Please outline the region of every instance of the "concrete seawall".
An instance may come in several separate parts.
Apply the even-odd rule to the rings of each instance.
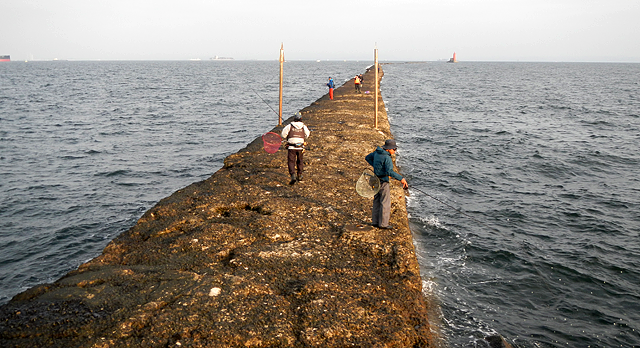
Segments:
[[[324,96],[302,110],[303,120],[312,131],[305,157],[305,180],[290,187],[286,163],[286,149],[271,155],[264,151],[260,137],[226,159],[223,167],[208,179],[191,185],[162,200],[143,215],[135,226],[112,241],[100,255],[54,283],[38,286],[18,295],[0,309],[0,347],[432,347],[438,342],[428,322],[429,304],[422,295],[420,273],[409,228],[403,190],[397,182],[392,182],[392,231],[370,227],[371,200],[358,196],[354,185],[367,164],[363,158],[391,136],[383,101],[379,98],[379,130],[373,129],[374,73],[366,72],[361,95],[354,92],[353,80],[336,89],[333,101]]]

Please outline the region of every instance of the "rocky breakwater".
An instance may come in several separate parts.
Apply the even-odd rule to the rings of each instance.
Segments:
[[[396,230],[380,230],[370,226],[371,199],[360,197],[355,190],[355,184],[366,164],[364,157],[391,136],[383,102],[380,97],[379,130],[373,129],[374,72],[367,72],[361,94],[355,93],[352,80],[336,90],[334,100],[323,97],[302,110],[303,120],[312,131],[306,156],[305,180],[290,186],[286,164],[286,149],[271,155],[263,150],[261,138],[225,159],[224,166],[208,179],[191,185],[162,200],[142,216],[135,226],[112,241],[100,255],[54,283],[37,286],[16,296],[0,309],[0,347],[427,347],[436,346],[436,341],[428,321],[429,305],[421,291],[421,280],[408,223],[403,191],[396,181],[392,186],[392,222]]]

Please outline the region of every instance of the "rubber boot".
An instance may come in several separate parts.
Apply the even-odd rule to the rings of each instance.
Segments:
[[[292,174],[291,176],[291,180],[289,184],[292,185],[294,185],[296,182],[296,178],[295,174]]]
[[[303,181],[303,176],[301,172],[299,175],[298,173],[297,180],[298,181],[300,182]]]

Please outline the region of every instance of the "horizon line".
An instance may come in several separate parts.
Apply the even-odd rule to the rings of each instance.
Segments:
[[[20,62],[63,62],[67,61],[80,62],[87,61],[98,62],[102,61],[106,62],[117,61],[168,61],[203,62],[221,62],[266,61],[279,61],[279,59],[236,59],[232,58],[220,59],[211,58],[207,59],[192,58],[178,59],[77,59],[73,58],[67,59],[61,59],[55,58],[53,59],[27,59],[23,60],[19,59],[3,63]],[[459,60],[453,64],[468,63],[627,63],[636,64],[640,63],[640,58],[638,61],[630,60],[609,61],[591,60]],[[287,59],[285,62],[289,61],[308,62],[373,62],[373,59]],[[399,62],[410,63],[446,63],[449,59],[442,58],[433,60],[380,60],[380,62],[399,63]]]

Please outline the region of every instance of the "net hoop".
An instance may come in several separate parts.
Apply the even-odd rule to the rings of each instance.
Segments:
[[[356,183],[356,190],[359,195],[366,198],[372,198],[377,194],[380,189],[380,182],[379,178],[375,175],[371,169],[366,168],[361,175]]]
[[[272,154],[277,152],[281,145],[282,140],[280,136],[276,133],[272,132],[268,132],[262,135],[262,139],[264,144],[264,150],[269,153]]]

